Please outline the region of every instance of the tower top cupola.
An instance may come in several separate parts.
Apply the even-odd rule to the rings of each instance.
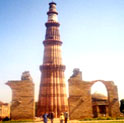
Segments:
[[[58,14],[57,10],[56,9],[56,3],[55,2],[51,2],[50,4],[49,2],[49,11],[47,12],[48,16],[48,21],[53,21],[57,22],[58,20],[57,16]]]

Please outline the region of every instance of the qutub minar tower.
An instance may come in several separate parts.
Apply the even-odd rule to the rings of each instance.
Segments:
[[[46,32],[45,39],[43,42],[44,46],[44,52],[43,65],[40,66],[41,75],[41,79],[39,96],[37,112],[37,115],[40,116],[46,112],[54,112],[55,116],[55,117],[59,117],[60,113],[68,110],[68,104],[66,90],[66,86],[64,77],[65,65],[62,64],[61,48],[62,42],[60,39],[59,29],[58,29],[60,25],[57,19],[58,12],[56,10],[56,3],[52,2],[50,3],[49,4],[49,10],[47,13],[48,16],[48,20],[45,24],[46,28]]]

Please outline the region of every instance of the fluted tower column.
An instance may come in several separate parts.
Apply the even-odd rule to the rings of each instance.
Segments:
[[[44,48],[44,52],[43,65],[40,66],[41,73],[41,79],[39,96],[37,112],[37,115],[40,116],[44,113],[47,112],[54,112],[56,117],[59,117],[60,113],[65,111],[68,110],[68,103],[67,98],[65,81],[64,77],[65,65],[62,64],[61,48],[62,42],[60,39],[59,29],[58,29],[60,25],[57,18],[58,13],[56,10],[56,3],[52,2],[50,3],[49,4],[49,11],[47,12],[48,18],[48,20],[45,25],[46,27],[46,34],[44,42],[43,40]]]

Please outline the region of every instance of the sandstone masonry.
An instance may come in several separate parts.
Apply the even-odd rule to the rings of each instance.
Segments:
[[[69,109],[70,119],[79,119],[92,118],[94,117],[93,110],[92,98],[91,93],[91,89],[92,85],[99,81],[103,83],[105,86],[107,90],[108,96],[108,107],[107,112],[108,116],[113,117],[118,117],[120,116],[119,105],[118,97],[117,86],[113,84],[115,83],[112,81],[97,80],[93,81],[85,81],[80,78],[82,78],[81,73],[77,68],[75,73],[75,70],[74,73],[70,78],[69,81]]]
[[[10,86],[12,90],[12,97],[11,112],[11,119],[17,120],[18,119],[34,119],[35,115],[35,110],[34,95],[34,84],[30,78],[29,80],[29,75],[27,73],[22,73],[25,75],[22,75],[22,80],[18,81],[8,81],[6,84]],[[28,75],[28,77],[26,76]]]

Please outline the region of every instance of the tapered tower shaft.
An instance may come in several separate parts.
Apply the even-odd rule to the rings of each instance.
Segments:
[[[43,65],[40,66],[41,74],[42,72],[41,79],[40,88],[38,105],[37,114],[39,116],[40,116],[46,112],[54,112],[54,113],[57,118],[60,114],[60,113],[65,111],[68,110],[68,105],[67,98],[65,81],[64,77],[65,65],[62,64],[61,48],[62,42],[60,39],[59,29],[58,29],[60,25],[58,22],[57,17],[58,13],[56,10],[56,3],[52,2],[50,3],[49,4],[49,11],[47,12],[48,18],[48,20],[45,25],[46,27],[46,34],[44,42],[43,40],[44,48],[44,52]]]

